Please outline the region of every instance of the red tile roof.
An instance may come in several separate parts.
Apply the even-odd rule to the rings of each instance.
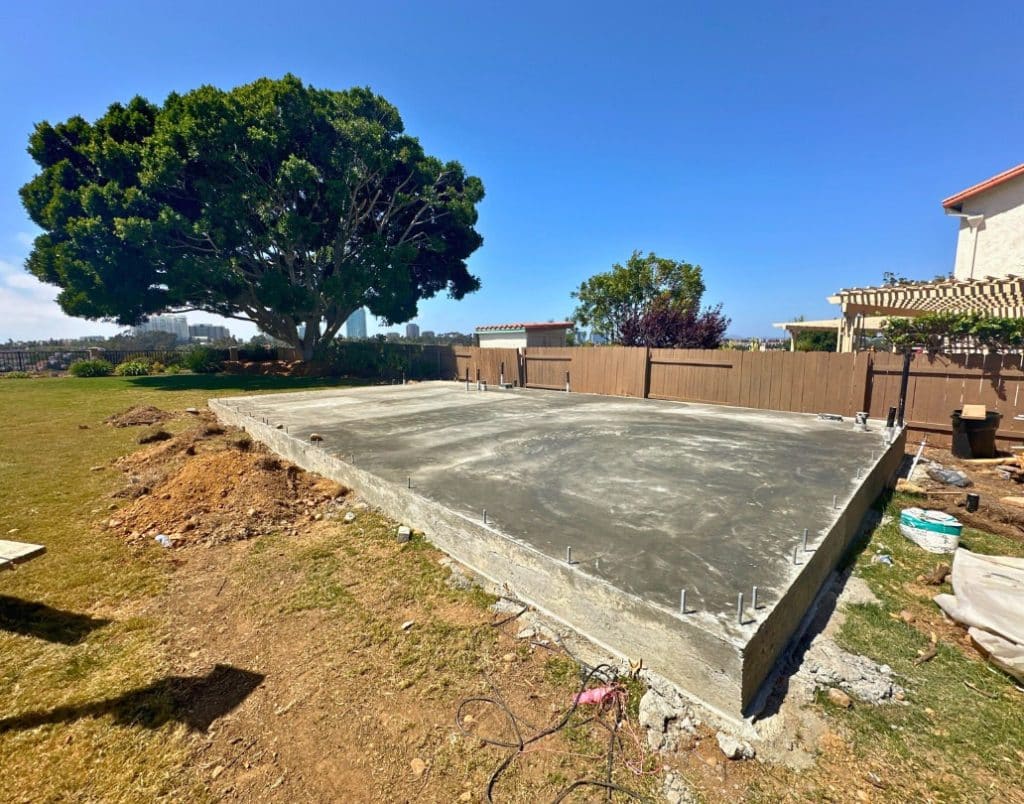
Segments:
[[[958,205],[968,198],[993,188],[1016,177],[1024,175],[1024,162],[984,181],[970,187],[942,201],[942,205],[946,210]]]
[[[476,332],[507,331],[524,330],[555,329],[566,329],[575,326],[572,322],[564,322],[517,323],[486,325],[476,326]]]

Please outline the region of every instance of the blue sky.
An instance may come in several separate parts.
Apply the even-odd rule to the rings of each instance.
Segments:
[[[108,104],[141,94],[154,101],[208,82],[224,88],[291,71],[313,85],[334,88],[368,85],[394,103],[430,153],[461,161],[488,188],[478,224],[486,242],[470,261],[484,288],[460,303],[439,299],[423,303],[418,321],[425,329],[467,331],[479,323],[563,318],[573,310],[569,292],[584,279],[639,249],[703,265],[709,303],[722,302],[736,335],[769,335],[772,321],[834,314],[824,297],[841,287],[879,283],[884,270],[924,279],[952,269],[957,222],[942,215],[940,199],[1024,160],[1024,49],[1020,45],[1024,4],[1013,2],[844,3],[835,11],[820,2],[764,3],[268,3],[208,2],[198,3],[9,3],[0,18],[0,339],[113,331],[117,328],[63,317],[52,301],[54,290],[40,286],[20,268],[33,230],[16,193],[34,171],[24,146],[35,121],[100,116]],[[232,322],[231,329],[248,336],[254,329]]]

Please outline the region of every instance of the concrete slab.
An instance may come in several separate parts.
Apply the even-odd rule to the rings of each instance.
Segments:
[[[425,383],[216,400],[210,403],[222,420],[242,426],[283,456],[353,486],[393,516],[423,528],[442,549],[617,654],[638,658],[723,714],[735,718],[756,710],[762,685],[853,536],[866,509],[895,472],[903,450],[900,442],[887,447],[877,422],[865,433],[853,432],[852,422],[824,422],[813,416],[704,405],[527,390],[468,390],[459,383]],[[758,586],[758,610],[751,608],[752,587]],[[680,612],[680,591],[686,589],[687,612]],[[738,617],[738,594],[745,605]]]

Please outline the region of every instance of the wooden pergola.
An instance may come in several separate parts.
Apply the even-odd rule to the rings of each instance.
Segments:
[[[964,313],[977,312],[1000,317],[1024,317],[1024,276],[1009,276],[962,280],[950,279],[932,282],[908,283],[875,287],[845,289],[828,298],[828,302],[840,305],[842,316],[838,321],[839,341],[837,351],[844,352],[854,351],[855,336],[858,331],[875,328],[880,321],[892,317],[914,317],[929,313],[946,312]]]

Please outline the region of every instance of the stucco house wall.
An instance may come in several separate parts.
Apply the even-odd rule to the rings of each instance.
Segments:
[[[1024,274],[1024,176],[1019,176],[964,200],[961,207],[963,213],[970,215],[983,214],[984,220],[973,229],[968,219],[961,218],[958,236],[954,272],[955,279],[981,279],[987,276],[1002,277],[1013,274]]]
[[[479,346],[486,348],[525,348],[527,345],[527,333],[524,331],[519,333],[509,332],[477,332]]]

